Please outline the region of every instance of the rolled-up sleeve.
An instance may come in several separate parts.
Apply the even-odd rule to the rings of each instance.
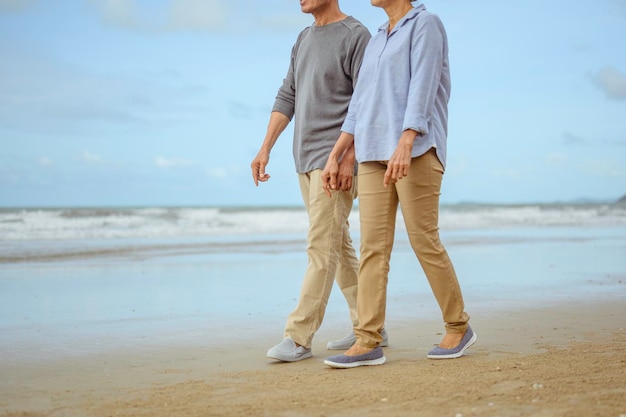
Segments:
[[[412,129],[424,135],[429,134],[429,122],[432,116],[435,101],[440,85],[440,81],[444,56],[445,41],[445,32],[440,20],[434,16],[430,15],[421,20],[418,25],[423,27],[416,27],[411,38],[411,78],[406,109],[404,117],[403,130]]]
[[[357,121],[356,117],[357,111],[357,106],[358,97],[355,93],[353,96],[349,106],[348,113],[341,127],[341,131],[347,133],[354,135]]]

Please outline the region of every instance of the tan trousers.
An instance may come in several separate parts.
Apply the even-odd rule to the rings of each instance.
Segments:
[[[411,245],[429,282],[443,315],[447,331],[451,333],[465,333],[470,316],[464,311],[464,301],[454,268],[439,237],[438,217],[440,188],[443,174],[443,168],[433,148],[425,154],[412,160],[408,176],[393,184],[383,187],[383,179],[387,166],[381,162],[367,162],[359,165],[358,184],[361,237],[360,265],[358,289],[358,314],[360,325],[354,328],[360,346],[372,348],[378,346],[382,340],[380,333],[385,321],[386,297],[390,258],[394,241],[397,207],[400,205]]]
[[[349,312],[353,327],[358,325],[356,308],[358,260],[350,237],[348,217],[351,211],[356,192],[356,186],[350,191],[332,192],[331,199],[324,193],[321,183],[321,170],[315,170],[305,174],[299,174],[300,188],[309,219],[308,242],[307,252],[308,264],[302,285],[298,306],[289,314],[284,334],[292,338],[295,342],[308,348],[315,333],[319,328],[324,317],[326,306],[335,280],[348,303]]]

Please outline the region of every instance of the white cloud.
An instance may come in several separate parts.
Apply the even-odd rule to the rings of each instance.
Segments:
[[[130,90],[134,85],[127,81],[87,73],[69,65],[58,62],[28,43],[16,42],[12,44],[0,41],[0,56],[7,57],[0,69],[0,124],[27,130],[56,129],[60,123],[74,129],[76,124],[66,123],[84,120],[101,120],[107,122],[127,123],[135,120],[135,116],[126,109],[131,105],[125,105],[129,96],[139,89]]]
[[[224,29],[230,22],[230,9],[227,2],[220,0],[173,0],[169,12],[169,28],[173,30],[215,30]]]
[[[547,163],[551,166],[559,165],[563,165],[567,164],[569,158],[566,154],[552,152],[552,153],[548,154],[546,159]]]
[[[40,1],[38,0],[0,0],[0,12],[15,12],[22,11],[34,5]]]
[[[240,166],[232,165],[227,167],[218,167],[212,168],[207,170],[207,174],[210,178],[221,179],[227,178],[240,173],[241,171]]]
[[[591,139],[578,135],[576,135],[566,131],[563,135],[564,144],[570,146],[570,145],[577,146],[598,146],[598,144],[602,144],[604,146],[626,146],[626,139],[620,138],[597,138]]]
[[[595,85],[603,91],[609,98],[616,99],[626,99],[626,74],[623,73],[611,66],[606,66],[599,71],[593,78]]]
[[[489,173],[491,177],[502,179],[514,179],[518,180],[524,178],[524,176],[521,170],[513,167],[509,167],[505,168],[497,168],[491,169]]]
[[[301,13],[297,3],[290,0],[242,0],[235,2],[228,0],[170,0],[157,4],[135,0],[89,0],[97,9],[104,23],[108,25],[134,31],[158,33],[163,32],[198,31],[213,32],[240,32],[260,29],[272,31],[297,30],[311,24],[312,16]]]
[[[137,14],[135,5],[135,1],[129,0],[104,0],[97,3],[100,3],[100,8],[104,21],[110,24],[116,25],[127,28],[131,28],[136,24]]]
[[[209,177],[213,178],[222,179],[228,177],[228,170],[224,168],[221,168],[217,167],[219,168],[214,168],[210,169],[207,173]]]
[[[88,151],[84,151],[80,157],[80,159],[86,162],[91,163],[98,163],[102,162],[102,161],[101,157],[95,154]]]
[[[290,9],[283,12],[284,13],[268,15],[261,18],[259,23],[262,27],[271,31],[282,30],[287,30],[291,31],[301,29],[313,23],[313,16],[300,12],[297,7],[293,7],[294,5],[290,3]]]
[[[137,0],[91,0],[98,10],[105,24],[131,30],[145,32],[209,31],[222,30],[232,21],[231,3],[224,0],[169,0],[165,6],[156,5],[151,2],[147,5]]]
[[[626,177],[626,172],[622,164],[619,164],[614,161],[606,160],[590,160],[583,162],[583,169],[586,174],[594,176],[607,177]]]
[[[206,98],[210,95],[208,87],[181,79],[165,80],[142,76],[139,80],[136,75],[110,74],[104,70],[92,71],[65,63],[49,55],[30,43],[18,41],[11,42],[0,38],[0,125],[22,131],[33,131],[51,133],[79,132],[84,135],[101,134],[103,126],[123,126],[129,128],[149,127],[188,123],[195,121],[207,121],[207,108],[214,103]]]
[[[177,158],[173,158],[155,157],[155,165],[160,168],[165,169],[175,168],[180,167],[186,167],[195,165],[195,162],[188,160]]]
[[[52,160],[50,158],[46,157],[40,157],[39,159],[39,163],[40,165],[45,167],[52,166],[53,164]]]

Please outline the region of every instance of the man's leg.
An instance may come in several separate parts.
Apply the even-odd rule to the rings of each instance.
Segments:
[[[340,193],[339,198],[346,201],[338,205],[338,209],[347,211],[346,221],[343,225],[343,229],[338,269],[337,269],[335,279],[347,302],[350,318],[352,323],[352,327],[358,326],[357,301],[357,287],[359,262],[353,244],[350,233],[350,224],[347,217],[349,216],[352,209],[352,204],[356,195],[356,177],[353,183],[353,190],[349,193]]]
[[[309,173],[299,175],[300,187],[309,218],[308,245],[307,249],[308,265],[303,281],[298,304],[288,317],[285,332],[285,337],[290,337],[298,344],[306,347],[310,347],[313,336],[320,326],[324,316],[327,303],[332,289],[342,252],[346,243],[344,236],[346,232],[347,221],[352,205],[352,194],[346,191],[334,192],[330,198],[325,194],[321,184],[321,170],[316,170]],[[347,267],[342,264],[340,273],[342,281],[340,285],[345,294],[353,291],[352,287],[356,284],[356,272],[351,277],[347,272]],[[354,279],[354,283],[350,283],[350,279]],[[349,303],[355,303],[348,298]]]

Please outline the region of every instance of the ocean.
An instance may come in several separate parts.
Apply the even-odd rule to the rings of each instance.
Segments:
[[[261,336],[268,346],[258,346],[260,358],[269,346],[281,340],[285,319],[296,303],[307,262],[306,251],[307,215],[302,207],[165,207],[157,208],[82,208],[0,209],[0,356],[6,360],[33,361],[134,347],[143,349],[173,344],[221,347],[222,342],[247,344]],[[441,236],[454,264],[469,312],[480,327],[480,318],[534,305],[591,300],[626,299],[626,206],[596,203],[500,205],[462,204],[441,206],[440,217]],[[437,320],[440,314],[420,266],[407,241],[400,215],[389,273],[386,322],[391,330],[417,320]],[[339,289],[331,293],[319,339],[343,336],[350,328],[346,304]],[[358,209],[350,217],[352,235],[357,253],[359,244]]]
[[[308,220],[304,207],[176,207],[114,208],[103,207],[99,208],[0,208],[0,263],[67,260],[91,257],[113,257],[133,255],[173,255],[183,253],[228,253],[246,251],[277,252],[301,250],[306,238]],[[479,204],[442,205],[440,212],[440,227],[443,240],[449,239],[453,241],[471,236],[491,239],[495,236],[517,238],[530,231],[557,236],[573,230],[605,229],[609,232],[626,226],[626,205],[601,203],[569,204],[546,204],[493,205]],[[351,232],[354,239],[358,240],[358,207],[350,215]],[[397,224],[396,240],[401,244],[406,240],[400,212]]]

